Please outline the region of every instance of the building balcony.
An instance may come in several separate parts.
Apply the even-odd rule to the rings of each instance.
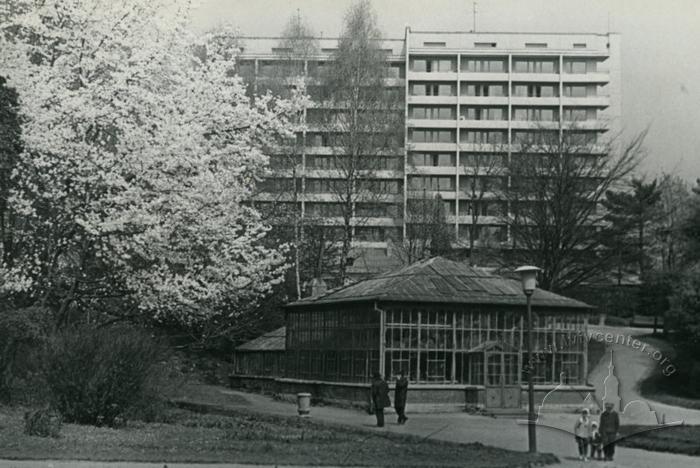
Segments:
[[[450,175],[454,176],[457,170],[455,166],[408,166],[406,173],[413,175]]]
[[[307,169],[304,173],[305,176],[309,178],[338,179],[345,179],[348,175],[347,171],[339,169]],[[377,170],[365,170],[364,172],[367,177],[371,179],[403,179],[403,172],[398,170],[383,170],[379,169]],[[358,170],[358,175],[364,171]]]
[[[392,217],[374,217],[370,216],[366,217],[358,216],[350,219],[350,225],[362,227],[366,226],[387,227],[399,227],[403,225],[403,221],[401,217],[394,218]],[[305,211],[305,217],[315,220],[312,224],[330,226],[340,226],[344,225],[344,218],[341,216],[326,216]]]
[[[610,82],[610,77],[609,73],[603,72],[594,72],[596,73],[574,74],[563,74],[562,79],[563,83],[606,83]]]
[[[515,154],[525,151],[531,152],[535,151],[540,153],[553,154],[559,151],[556,146],[551,146],[543,144],[537,144],[525,146],[517,143],[511,143],[510,148],[512,153]],[[583,153],[584,149],[586,154],[597,154],[604,155],[608,153],[610,148],[606,145],[592,143],[594,144],[584,144],[576,150]]]
[[[457,150],[457,143],[427,142],[409,142],[408,146],[408,150],[413,151],[440,151],[453,152]]]
[[[291,178],[295,175],[293,170],[289,168],[274,168],[267,171],[266,170],[265,177],[286,178]],[[301,165],[296,165],[296,177],[300,177],[303,173],[303,169]]]
[[[494,189],[480,193],[483,189],[476,187],[475,195],[483,200],[488,201],[495,201],[502,200],[503,197],[502,192],[502,188]],[[472,200],[474,197],[470,191],[469,187],[462,186],[457,193],[457,198],[460,200]]]
[[[444,200],[456,200],[456,193],[454,190],[448,191],[419,190],[410,189],[407,192],[407,199],[430,199],[434,198],[438,196]]]
[[[265,192],[261,192],[256,194],[252,197],[254,201],[265,202],[294,202],[294,193],[279,193]],[[297,193],[297,201],[301,201],[303,195]]]
[[[535,129],[533,130],[546,129],[557,130],[560,126],[558,121],[536,121],[518,120],[514,120],[510,122],[513,129]]]
[[[560,79],[560,75],[556,73],[512,73],[510,77],[512,82],[527,82],[558,83]]]
[[[419,72],[407,71],[407,79],[410,81],[457,81],[457,72]]]
[[[479,167],[475,166],[461,166],[457,168],[457,171],[460,176],[467,176],[471,177],[476,176],[494,176],[505,175],[505,168],[500,166],[501,160],[497,161],[498,165],[485,160],[481,163]]]
[[[459,128],[491,129],[508,129],[508,120],[479,120],[459,119]]]
[[[457,96],[408,96],[408,104],[457,104]]]
[[[558,106],[560,102],[560,97],[535,97],[519,96],[517,97],[515,96],[511,98],[511,104],[514,106]]]
[[[460,81],[463,82],[506,82],[510,79],[508,73],[498,73],[476,72],[462,71],[460,74]]]
[[[563,106],[576,106],[599,107],[608,107],[610,104],[610,96],[589,96],[587,97],[564,97],[561,99]]]
[[[353,221],[354,225],[363,226],[391,227],[399,227],[403,226],[403,221],[402,217],[361,217],[358,219]]]
[[[459,144],[459,150],[469,152],[502,152],[506,150],[508,146],[506,142],[498,143],[474,143],[466,142]]]
[[[609,129],[609,123],[602,120],[586,120],[584,121],[567,121],[563,122],[563,129],[579,130],[583,130],[606,131]]]
[[[373,249],[384,249],[388,248],[388,241],[376,241],[358,240],[354,239],[351,245],[356,248]]]
[[[477,218],[477,224],[482,225],[500,225],[504,224],[503,220],[500,216],[495,216],[479,215]],[[458,216],[452,216],[452,222],[456,222],[460,224],[467,225],[471,225],[473,221],[472,215],[462,213]]]
[[[508,105],[508,96],[478,96],[460,95],[460,104],[465,105],[465,104],[484,105],[499,105],[504,106]]]
[[[364,197],[359,194],[353,198],[358,202],[383,203],[403,203],[403,195],[400,193],[392,194],[386,193],[388,194],[374,194],[371,196],[366,196]],[[300,196],[300,199],[306,202],[331,202],[335,203],[339,202],[339,198],[337,194],[333,193],[311,193],[307,192]],[[271,195],[279,197],[278,193]]]
[[[433,128],[439,128],[454,129],[457,125],[457,121],[448,119],[408,119],[407,123],[408,127]]]
[[[343,154],[343,147],[323,146],[306,146],[304,151],[308,155],[326,155]]]

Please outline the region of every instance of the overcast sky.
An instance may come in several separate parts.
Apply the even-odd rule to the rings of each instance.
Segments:
[[[646,145],[649,155],[642,169],[646,175],[653,176],[663,171],[675,173],[692,182],[700,176],[700,0],[479,0],[477,4],[477,31],[554,32],[618,32],[622,34],[623,96],[623,126],[628,137],[650,125]],[[196,29],[206,29],[221,23],[231,23],[244,35],[278,35],[289,17],[299,10],[317,32],[326,37],[337,36],[344,12],[352,0],[201,0],[193,24]],[[468,31],[473,27],[472,1],[444,0],[372,0],[382,31],[387,38],[403,38],[404,27],[409,24],[413,30],[435,30]]]

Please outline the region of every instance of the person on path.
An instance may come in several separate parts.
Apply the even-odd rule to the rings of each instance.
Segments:
[[[598,429],[598,422],[593,421],[591,425],[591,443],[590,458],[593,460],[602,460],[602,437]]]
[[[620,424],[619,415],[614,409],[613,403],[606,402],[604,413],[601,413],[599,426],[602,439],[604,458],[605,461],[613,461],[615,450],[615,443],[618,437]]]
[[[405,415],[405,410],[407,398],[408,380],[405,376],[405,371],[401,370],[399,373],[399,377],[396,381],[395,388],[394,403],[394,407],[398,416],[398,424],[404,424],[408,419]]]
[[[373,381],[371,385],[371,398],[373,405],[378,427],[384,427],[384,408],[392,406],[389,395],[389,386],[379,373],[374,373],[373,377]]]
[[[581,411],[581,415],[577,420],[574,426],[575,439],[578,445],[579,459],[585,461],[587,460],[588,451],[588,447],[591,437],[591,424],[592,422],[589,416],[589,410],[585,408]]]

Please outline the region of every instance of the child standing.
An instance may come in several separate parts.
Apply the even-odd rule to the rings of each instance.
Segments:
[[[602,436],[599,431],[597,422],[593,421],[591,425],[591,440],[590,438],[591,446],[590,454],[592,459],[597,460],[602,460]]]
[[[576,440],[578,446],[579,458],[584,461],[587,461],[588,446],[591,436],[591,420],[589,416],[589,410],[585,408],[581,411],[581,415],[577,420],[574,427],[575,440]]]

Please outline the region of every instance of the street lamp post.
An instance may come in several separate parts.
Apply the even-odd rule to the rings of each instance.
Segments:
[[[524,293],[526,296],[527,309],[526,322],[526,328],[527,332],[526,337],[527,367],[528,395],[528,442],[529,452],[533,453],[537,452],[534,401],[533,366],[532,353],[533,344],[532,341],[532,324],[531,297],[536,287],[536,275],[540,268],[533,266],[521,266],[514,271],[520,274]]]

